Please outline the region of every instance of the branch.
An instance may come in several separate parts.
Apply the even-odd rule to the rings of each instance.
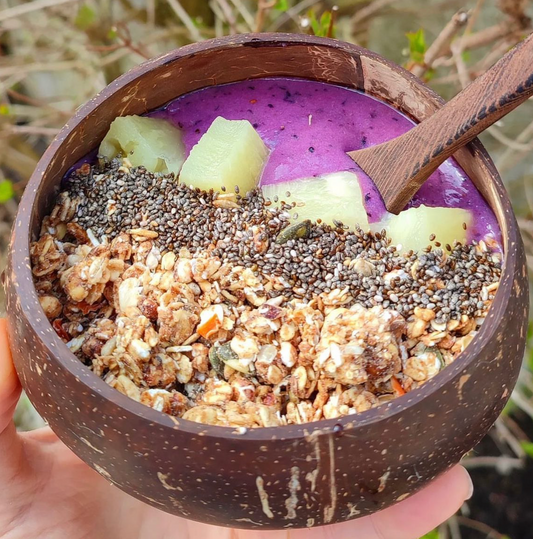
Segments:
[[[50,137],[55,137],[60,129],[56,128],[42,126],[42,127],[37,126],[25,125],[12,125],[5,130],[12,134],[36,135],[40,135]]]
[[[525,27],[529,25],[531,21],[525,12],[528,2],[528,0],[498,0],[498,7],[501,11],[517,21],[517,22]]]
[[[255,32],[262,32],[263,30],[265,19],[267,14],[276,4],[276,0],[258,0],[258,9],[256,17],[256,25]]]
[[[21,93],[11,88],[6,89],[6,94],[10,97],[14,99],[32,106],[36,108],[42,108],[46,109],[55,114],[58,114],[65,117],[70,118],[75,111],[65,111],[57,108],[41,100],[35,99],[31,97]]]
[[[524,412],[531,418],[533,419],[533,406],[528,399],[521,394],[520,392],[515,389],[513,392],[511,397],[513,402]]]
[[[241,15],[247,25],[252,32],[255,25],[255,21],[253,16],[248,9],[241,0],[231,0],[233,4]]]
[[[181,5],[178,0],[167,0],[170,6],[178,17],[186,27],[188,29],[192,39],[195,41],[202,41],[204,40],[202,36],[189,15],[186,11]]]
[[[27,73],[32,72],[60,71],[76,69],[81,70],[85,67],[82,62],[75,60],[71,61],[67,60],[65,61],[61,61],[50,63],[41,63],[14,65],[0,68],[0,77],[4,77],[23,72]]]
[[[463,40],[461,39],[454,42],[451,46],[452,56],[456,65],[459,80],[463,89],[470,84],[471,78],[463,58]]]
[[[276,31],[287,22],[292,19],[296,22],[298,22],[296,18],[300,13],[320,2],[320,0],[304,0],[289,9],[275,20],[268,29],[269,32],[274,32]]]
[[[390,5],[394,4],[397,0],[374,0],[373,2],[361,9],[356,12],[351,19],[351,24],[354,32],[356,32],[361,24],[371,18],[377,13]]]
[[[222,13],[224,18],[228,24],[230,29],[231,34],[234,34],[238,33],[236,20],[233,12],[230,6],[228,5],[227,0],[216,0],[216,1],[220,7]]]
[[[450,532],[451,538],[452,539],[462,539],[462,537],[459,524],[455,516],[453,516],[447,521],[447,525]]]
[[[68,3],[80,2],[82,0],[34,0],[34,1],[18,5],[14,7],[0,11],[0,22],[13,18],[19,17],[26,14],[46,8]]]
[[[468,470],[479,468],[492,467],[496,469],[501,475],[508,475],[513,469],[522,469],[524,466],[524,461],[518,458],[503,456],[488,456],[486,457],[474,457],[468,458],[462,461],[462,465]]]
[[[485,535],[487,539],[505,539],[505,535],[501,534],[489,526],[480,522],[476,521],[460,515],[456,515],[456,518],[460,524],[467,527],[478,531]]]
[[[533,121],[526,126],[526,127],[516,138],[514,142],[521,145],[523,144],[527,145],[525,149],[508,146],[501,156],[497,161],[497,168],[502,173],[516,164],[516,159],[513,159],[517,153],[522,154],[533,150]]]
[[[509,19],[498,24],[472,34],[464,36],[462,46],[463,51],[465,51],[478,48],[492,44],[496,41],[509,36],[520,30],[526,30],[527,28],[522,27],[515,21]]]
[[[496,140],[514,151],[523,152],[529,152],[533,150],[533,145],[530,143],[524,144],[517,140],[514,140],[508,137],[504,134],[494,125],[485,130]],[[526,129],[526,134],[530,133],[531,123]]]
[[[449,49],[452,40],[459,30],[461,28],[466,25],[469,18],[469,13],[463,10],[461,10],[456,13],[443,29],[427,50],[424,57],[424,64],[415,64],[411,70],[413,74],[421,78],[426,72],[428,70],[432,68],[435,61],[437,59],[443,55],[443,51]]]

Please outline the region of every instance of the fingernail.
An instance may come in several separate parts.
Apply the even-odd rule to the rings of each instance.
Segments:
[[[474,487],[471,476],[469,474],[467,470],[463,467],[464,472],[467,478],[468,484],[468,488],[465,500],[466,501],[471,499],[474,491]]]

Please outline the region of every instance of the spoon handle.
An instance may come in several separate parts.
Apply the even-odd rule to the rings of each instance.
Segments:
[[[395,213],[401,211],[430,175],[441,163],[491,125],[533,95],[533,33],[508,53],[491,68],[430,117],[403,135],[386,143],[349,154],[375,182],[389,210]]]

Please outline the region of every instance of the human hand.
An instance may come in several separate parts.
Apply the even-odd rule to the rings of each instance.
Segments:
[[[17,433],[12,418],[21,388],[12,363],[7,338],[5,320],[0,320],[0,485],[0,538],[6,539],[277,539],[417,539],[454,513],[471,494],[472,486],[466,470],[458,466],[409,499],[379,513],[347,523],[309,530],[267,532],[224,529],[193,522],[166,514],[129,496],[110,484],[79,459],[47,428],[23,434]]]

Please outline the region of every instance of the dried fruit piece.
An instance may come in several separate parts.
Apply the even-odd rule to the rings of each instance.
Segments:
[[[329,174],[312,178],[304,178],[286,182],[262,186],[263,195],[276,205],[283,201],[289,203],[296,202],[296,207],[291,211],[291,215],[297,214],[299,221],[309,219],[313,222],[320,218],[325,224],[335,225],[335,221],[340,221],[354,231],[356,224],[366,232],[369,228],[368,219],[363,201],[363,197],[357,176],[353,173],[348,171]],[[291,196],[286,196],[288,191]]]
[[[224,317],[223,309],[221,305],[212,305],[201,312],[200,317],[200,323],[196,330],[201,336],[207,339],[211,338],[216,333],[223,323]]]
[[[133,166],[144,166],[149,172],[169,173],[178,174],[185,160],[186,154],[180,131],[168,122],[162,119],[137,116],[117,117],[111,124],[110,129],[100,145],[99,153],[110,159],[120,154],[127,158]]]
[[[207,338],[211,333],[216,331],[220,327],[220,322],[218,316],[214,314],[202,323],[197,327],[197,331],[202,337]]]
[[[391,379],[392,388],[393,388],[396,397],[397,396],[401,396],[405,394],[406,393],[402,386],[400,382],[397,378],[393,376]]]
[[[180,176],[180,181],[192,186],[207,190],[211,189],[219,190],[223,187],[232,192],[236,186],[243,195],[257,186],[263,167],[268,155],[268,149],[248,120],[227,120],[221,117],[217,117],[197,144],[192,149],[189,156],[183,166]]]

